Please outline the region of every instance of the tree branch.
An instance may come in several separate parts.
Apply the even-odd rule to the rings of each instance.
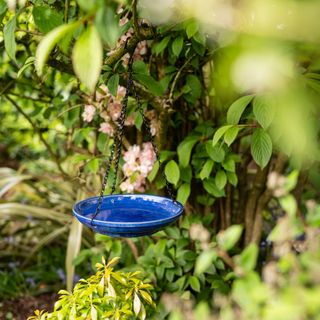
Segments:
[[[43,143],[51,156],[55,161],[59,170],[64,176],[68,176],[66,172],[63,169],[61,165],[60,160],[57,154],[54,153],[54,152],[46,140],[45,140],[41,131],[32,120],[27,113],[25,113],[23,109],[11,98],[7,95],[5,95],[5,97],[17,110],[20,114],[22,114],[32,127],[37,134],[38,134],[40,139]]]

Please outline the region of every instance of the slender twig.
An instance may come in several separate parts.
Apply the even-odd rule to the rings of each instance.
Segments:
[[[174,91],[177,81],[181,74],[183,69],[184,69],[195,56],[196,55],[193,55],[187,60],[186,61],[178,71],[172,83],[171,90],[170,88],[169,98],[168,100],[172,102],[173,95]]]
[[[20,114],[22,114],[32,127],[37,134],[38,134],[40,139],[47,149],[49,153],[55,161],[59,170],[64,176],[68,176],[61,166],[60,160],[57,154],[53,151],[51,147],[46,140],[45,140],[41,131],[32,120],[28,114],[24,112],[24,110],[11,98],[7,95],[5,95],[5,97],[17,110]]]
[[[69,0],[65,0],[64,16],[64,22],[66,23],[68,22],[68,18],[69,4]]]
[[[8,94],[19,97],[21,99],[25,99],[34,101],[39,102],[46,103],[50,103],[50,100],[46,100],[39,98],[35,98],[28,96],[24,96],[20,94],[12,92],[11,92]]]
[[[140,33],[138,21],[137,8],[137,2],[138,2],[137,0],[133,0],[132,3],[132,11],[133,25],[135,33],[136,34],[139,39],[140,37]]]

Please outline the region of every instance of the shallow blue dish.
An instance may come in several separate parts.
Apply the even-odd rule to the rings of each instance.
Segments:
[[[94,197],[86,199],[75,204],[73,208],[73,213],[78,220],[90,228],[95,232],[115,237],[136,237],[153,234],[163,228],[175,221],[180,217],[183,211],[183,205],[180,203],[169,198],[151,195],[142,194],[138,195],[131,194],[123,195],[114,195],[104,196],[102,202],[101,209],[98,215],[92,220],[97,207],[99,197]]]

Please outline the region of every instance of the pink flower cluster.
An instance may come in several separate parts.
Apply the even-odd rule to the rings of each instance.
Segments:
[[[141,192],[145,192],[146,178],[152,169],[154,164],[156,160],[156,156],[152,144],[149,142],[142,144],[142,148],[137,145],[130,146],[128,150],[124,154],[124,159],[125,163],[122,168],[125,179],[120,185],[120,189],[125,192],[131,193],[135,191]]]
[[[147,54],[147,41],[143,41],[139,42],[135,50],[134,55],[134,61],[139,60],[143,60],[143,56]],[[116,49],[112,50],[108,53],[109,56],[113,54],[117,48],[122,47],[124,46],[127,41],[131,38],[134,33],[134,32],[133,28],[129,28],[127,32],[121,36],[117,44]],[[121,27],[130,21],[125,17],[120,19],[119,24]],[[123,56],[123,65],[128,65],[129,58],[129,54],[127,54]],[[119,12],[121,13],[120,9]]]
[[[119,118],[121,111],[121,102],[125,94],[126,90],[123,86],[118,86],[117,92],[117,96],[112,96],[108,89],[106,85],[101,85],[96,92],[96,100],[90,104],[84,105],[84,111],[82,115],[83,120],[89,123],[92,121],[96,113],[96,111],[103,120],[103,121],[100,125],[99,131],[107,134],[113,137],[114,131],[114,122]],[[128,118],[125,124],[129,126],[134,124],[134,117],[132,116]],[[107,105],[107,109],[104,109],[103,105]]]

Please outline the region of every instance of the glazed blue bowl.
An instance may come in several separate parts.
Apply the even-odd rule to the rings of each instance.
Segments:
[[[75,204],[73,208],[73,214],[79,221],[90,228],[95,232],[114,237],[138,237],[152,234],[167,226],[177,220],[181,215],[183,211],[183,204],[169,198],[158,196],[142,194],[131,194],[123,195],[120,194],[104,196],[102,201],[100,213],[92,220],[97,208],[99,197],[94,197],[86,199]]]

